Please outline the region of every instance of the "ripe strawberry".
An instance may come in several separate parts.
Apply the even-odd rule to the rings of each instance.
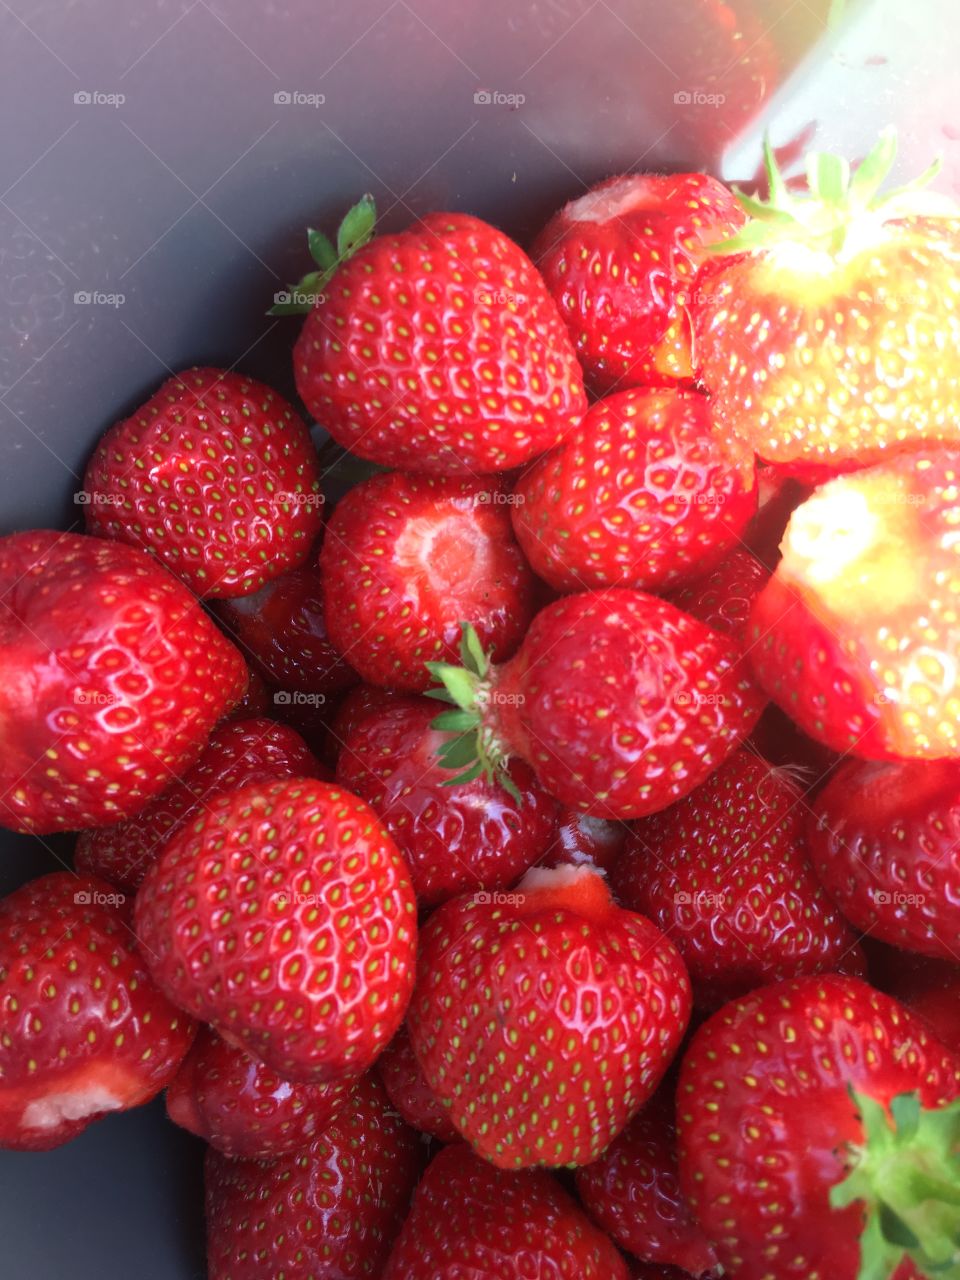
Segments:
[[[562,1280],[628,1280],[626,1266],[609,1240],[597,1229],[551,1175],[542,1171],[503,1172],[478,1159],[464,1144],[455,1144],[440,1151],[428,1167],[414,1196],[412,1206],[387,1263],[381,1280],[433,1280],[440,1277],[489,1277],[498,1280],[525,1280],[532,1276]]]
[[[540,233],[532,253],[566,322],[588,381],[598,393],[634,385],[663,385],[692,379],[691,332],[688,309],[696,293],[695,279],[706,245],[733,235],[745,220],[734,194],[715,179],[696,173],[666,175],[634,174],[610,178],[562,208]]]
[[[960,346],[960,211],[954,201],[909,190],[878,195],[896,157],[895,137],[888,131],[851,177],[848,165],[837,157],[813,153],[807,161],[811,196],[788,192],[768,146],[769,203],[740,197],[752,220],[701,274],[692,311],[699,376],[709,390],[720,431],[739,435],[769,461],[837,469],[876,462],[888,454],[926,444],[960,441],[960,385],[945,354]]]
[[[0,757],[0,822],[16,830],[41,833],[106,824],[137,811],[197,758],[213,725],[243,694],[245,670],[241,655],[215,628],[184,587],[139,550],[86,536],[35,530],[0,538],[0,722],[4,727],[4,749]]]
[[[955,1251],[957,1106],[946,1107],[960,1095],[958,1058],[929,1036],[921,1023],[897,1003],[854,978],[821,975],[765,987],[716,1013],[695,1035],[682,1064],[678,1095],[678,1133],[681,1187],[727,1272],[742,1280],[811,1280],[815,1275],[844,1280],[867,1277],[931,1275]],[[912,1256],[917,1269],[898,1262]]]
[[[751,553],[744,550],[734,550],[711,573],[672,592],[669,598],[676,607],[717,631],[730,635],[745,644],[747,638],[749,617],[754,601],[771,574]]]
[[[557,590],[571,591],[620,585],[660,590],[700,575],[733,549],[757,509],[754,455],[733,436],[723,438],[713,430],[708,400],[692,390],[627,390],[594,404],[561,447],[533,464],[516,485],[512,515],[516,536],[535,571]]]
[[[341,228],[340,257],[327,262],[322,292],[306,319],[293,355],[298,392],[313,416],[350,452],[383,465],[446,475],[471,475],[512,469],[556,445],[586,408],[580,369],[560,315],[539,274],[519,247],[491,225],[461,213],[433,213],[399,235],[382,235],[354,249],[353,244],[373,231],[372,201],[348,214],[360,220]]]
[[[204,1026],[166,1090],[166,1111],[174,1122],[204,1139],[225,1155],[243,1159],[271,1160],[298,1150],[315,1140],[348,1102],[356,1079],[347,1076],[319,1084],[289,1082],[255,1059],[220,1038],[212,1029]]]
[[[881,465],[831,480],[793,513],[783,543],[783,557],[776,572],[755,603],[751,621],[751,660],[764,687],[808,734],[836,750],[871,758],[960,756],[960,681],[954,656],[960,644],[955,576],[955,531],[960,512],[957,490],[960,453],[935,452],[896,457]]]
[[[742,665],[737,644],[657,598],[625,588],[566,597],[542,610],[533,621],[517,654],[508,662],[492,669],[471,631],[465,634],[465,667],[431,664],[431,671],[445,686],[435,694],[460,708],[437,719],[437,727],[456,732],[442,759],[447,768],[473,764],[461,778],[485,771],[492,776],[506,759],[516,755],[530,764],[540,785],[567,805],[604,818],[634,818],[663,808],[694,788],[729,755],[758,718],[764,702]]]
[[[327,632],[332,642],[369,683],[417,693],[430,684],[426,660],[456,661],[460,636],[459,620],[470,622],[498,659],[508,658],[520,643],[531,615],[532,574],[513,536],[504,493],[495,482],[394,473],[376,475],[351,490],[334,510],[321,555]]]
[[[431,1090],[413,1050],[406,1023],[397,1032],[390,1044],[377,1061],[377,1070],[392,1104],[408,1125],[445,1143],[459,1141],[459,1135],[449,1118],[446,1110]]]
[[[301,692],[323,696],[320,706],[357,682],[356,672],[346,663],[327,636],[321,578],[318,567],[304,567],[278,576],[254,594],[216,604],[215,613],[222,626],[262,677],[290,699],[277,701],[274,694],[274,706],[293,706],[292,693]]]
[[[360,1082],[347,1105],[311,1146],[271,1162],[230,1160],[211,1147],[206,1158],[206,1206],[209,1280],[359,1280],[380,1276],[394,1237],[400,1228],[423,1163],[423,1148],[417,1136],[389,1108],[381,1084],[369,1075]]]
[[[345,740],[337,764],[337,781],[370,804],[403,854],[421,907],[434,906],[465,890],[498,889],[511,884],[542,856],[555,836],[558,804],[536,784],[529,766],[520,760],[510,763],[509,790],[496,781],[480,776],[451,789],[452,772],[440,765],[437,754],[445,739],[441,731],[430,726],[436,717],[436,704],[424,698],[399,697],[365,715]]]
[[[591,864],[609,874],[623,850],[628,828],[620,821],[609,821],[582,813],[575,809],[567,808],[560,811],[554,842],[546,855],[539,860],[538,865],[551,866]]]
[[[202,811],[212,797],[258,780],[293,776],[328,777],[327,773],[295,731],[264,718],[225,721],[214,730],[197,762],[134,817],[114,825],[81,832],[77,842],[74,860],[77,870],[98,875],[135,894],[146,873],[171,838]]]
[[[855,946],[855,936],[816,878],[805,850],[803,794],[786,771],[776,769],[743,748],[688,796],[669,808],[636,823],[611,879],[622,904],[650,918],[675,943],[688,968],[698,1004],[711,1008],[771,981],[834,969]]]
[[[960,917],[960,761],[871,762],[851,760],[844,762],[814,803],[807,835],[813,868],[836,903],[857,928],[895,946],[948,960],[956,959]]]
[[[416,936],[415,901],[404,861],[368,806],[350,794],[321,782],[299,778],[252,784],[209,800],[202,816],[174,836],[145,877],[135,904],[136,932],[156,981],[170,997],[290,1081],[321,1083],[362,1072],[388,1042],[402,1020],[413,983]]]
[[[149,549],[199,597],[240,596],[254,592],[270,579],[304,562],[323,523],[318,461],[307,428],[295,411],[267,386],[233,373],[211,368],[196,368],[171,378],[130,418],[115,425],[102,437],[87,468],[83,487],[89,499],[86,514],[88,532]]]
[[[601,874],[585,866],[530,870],[513,893],[490,902],[487,895],[464,895],[438,908],[424,927],[408,1024],[414,1049],[430,1086],[461,1133],[481,1156],[504,1169],[588,1163],[597,1157],[653,1092],[678,1046],[690,1015],[690,982],[675,947],[648,920],[615,906]]]
[[[575,1171],[577,1192],[592,1218],[623,1249],[646,1261],[673,1265],[694,1276],[713,1271],[718,1262],[714,1250],[693,1219],[679,1189],[672,1104],[658,1096],[639,1113],[596,1161]]]
[[[95,878],[57,872],[31,881],[0,901],[0,1147],[36,1151],[53,1148],[80,1134],[87,1125],[108,1112],[129,1109],[151,1100],[172,1078],[194,1035],[194,1024],[159,993],[139,956],[113,886]]]

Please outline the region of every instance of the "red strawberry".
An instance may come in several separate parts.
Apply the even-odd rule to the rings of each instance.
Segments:
[[[334,644],[369,683],[415,692],[429,687],[426,660],[456,661],[460,637],[460,620],[471,623],[499,660],[510,656],[521,641],[531,614],[532,574],[512,534],[505,494],[496,483],[395,473],[375,475],[350,491],[334,510],[321,555],[327,633]]]
[[[753,219],[701,275],[692,309],[698,372],[710,392],[720,431],[738,434],[769,461],[840,468],[877,462],[885,455],[927,443],[960,442],[960,389],[946,354],[960,346],[960,300],[957,283],[960,258],[960,211],[953,201],[909,191],[881,197],[878,192],[895,160],[895,139],[889,130],[852,177],[840,158],[814,153],[807,161],[812,196],[789,193],[768,147],[770,203],[740,197]]]
[[[672,603],[679,609],[718,631],[745,642],[750,614],[754,601],[769,577],[769,571],[749,552],[735,549],[709,574],[674,591],[670,596]]]
[[[115,425],[102,437],[87,469],[83,486],[89,502],[86,513],[88,531],[148,549],[200,597],[246,595],[305,560],[323,521],[317,457],[306,426],[292,408],[267,386],[233,373],[211,368],[196,368],[170,378],[132,417]]]
[[[437,719],[437,726],[460,734],[445,748],[444,764],[459,767],[477,761],[462,778],[484,770],[493,774],[503,760],[516,755],[530,764],[540,785],[567,805],[606,818],[634,818],[665,807],[701,783],[734,749],[758,718],[764,702],[743,668],[737,644],[661,600],[626,588],[566,597],[539,612],[515,657],[492,669],[470,631],[465,636],[467,667],[430,666],[445,688],[436,694],[460,708]]]
[[[955,1251],[957,1223],[955,1155],[960,1108],[940,1110],[960,1095],[959,1059],[935,1040],[905,1008],[855,978],[822,975],[762,988],[717,1013],[696,1034],[682,1064],[678,1096],[678,1129],[681,1187],[727,1272],[743,1280],[811,1280],[814,1275],[849,1280],[868,1275],[901,1279],[929,1274]],[[899,1261],[909,1253],[918,1269]]]
[[[619,821],[609,821],[582,813],[575,809],[563,809],[560,814],[553,845],[545,856],[539,860],[539,865],[551,866],[591,864],[608,873],[613,868],[623,849],[627,834],[627,827]]]
[[[634,174],[610,178],[561,209],[541,231],[532,253],[566,322],[588,380],[600,393],[619,386],[667,384],[692,378],[691,329],[687,310],[696,291],[694,281],[707,244],[730,236],[743,224],[744,216],[734,195],[719,182],[700,173],[666,175]]]
[[[561,318],[540,277],[523,251],[496,228],[464,213],[433,213],[400,235],[382,235],[352,252],[351,244],[339,244],[340,260],[329,263],[322,294],[306,319],[293,355],[298,390],[309,411],[350,452],[386,466],[451,475],[471,475],[512,469],[557,444],[586,408],[581,373]],[[373,214],[371,201],[359,215],[365,226],[340,231],[344,241],[370,236]]]
[[[368,806],[340,789],[308,778],[256,783],[211,799],[202,815],[172,838],[144,880],[135,904],[136,931],[156,981],[170,997],[289,1080],[319,1083],[362,1072],[388,1042],[402,1020],[413,983],[416,936],[415,901],[404,861]]]
[[[906,953],[867,938],[871,981],[879,989],[890,995],[922,1019],[937,1038],[955,1052],[960,1053],[960,965],[931,957]]]
[[[35,530],[0,539],[0,718],[5,746],[0,758],[0,819],[5,827],[41,833],[112,823],[136,811],[197,758],[212,727],[244,693],[245,668],[239,653],[217,630],[185,589],[154,561],[136,549],[76,534]]]
[[[790,518],[778,569],[755,603],[751,623],[751,659],[764,687],[807,733],[839,752],[852,751],[867,758],[960,756],[960,684],[955,655],[960,644],[955,573],[956,522],[960,519],[960,453],[936,452],[897,457],[879,466],[836,478],[816,491]]]
[[[208,801],[214,796],[263,779],[293,776],[328,777],[300,737],[293,730],[263,718],[228,721],[215,728],[198,762],[132,818],[115,825],[81,832],[77,843],[74,862],[78,870],[99,875],[135,894],[150,865],[157,859],[166,842],[202,811]]]
[[[320,705],[357,682],[358,677],[330,642],[326,629],[321,577],[318,567],[303,567],[277,577],[253,594],[234,600],[219,602],[215,607],[217,619],[262,677],[288,697],[289,701],[273,699],[277,706],[292,706],[295,691],[323,696]]]
[[[624,905],[651,918],[675,943],[689,970],[698,1003],[709,1007],[771,981],[834,969],[855,946],[856,938],[814,875],[804,843],[804,796],[785,771],[777,770],[745,749],[739,751],[692,793],[668,809],[637,822],[612,876],[615,891]]]
[[[433,906],[465,890],[501,888],[513,882],[546,852],[556,832],[557,803],[538,786],[528,765],[519,760],[510,764],[509,789],[482,776],[451,789],[452,772],[439,764],[437,756],[445,738],[441,731],[430,727],[436,716],[436,704],[424,698],[398,697],[364,716],[345,740],[337,765],[337,781],[371,805],[405,857],[420,906]]]
[[[700,575],[734,548],[757,508],[754,455],[733,436],[722,438],[713,430],[708,400],[692,390],[628,390],[594,404],[560,448],[536,462],[516,485],[512,515],[517,538],[535,571],[555,589],[569,591],[620,585],[659,590]]]
[[[672,1109],[659,1096],[638,1114],[597,1161],[576,1170],[576,1189],[592,1218],[621,1248],[647,1261],[673,1265],[697,1277],[717,1266],[715,1251],[693,1219],[679,1189]]]
[[[415,1194],[413,1204],[388,1261],[382,1280],[437,1280],[441,1277],[479,1277],[501,1280],[527,1280],[531,1277],[571,1280],[628,1280],[626,1266],[611,1243],[592,1223],[550,1174],[542,1171],[505,1172],[487,1165],[461,1143],[444,1148],[431,1162]]]
[[[431,1090],[413,1050],[406,1023],[397,1032],[390,1044],[377,1061],[377,1069],[391,1102],[408,1125],[445,1143],[459,1140],[459,1135],[449,1118],[446,1110]]]
[[[260,675],[253,668],[247,667],[247,687],[244,695],[229,714],[229,719],[244,719],[268,715],[271,705],[271,694]]]
[[[0,1147],[22,1150],[46,1150],[68,1141],[105,1113],[132,1108],[150,1100],[167,1084],[190,1045],[195,1025],[160,994],[133,945],[134,941],[121,909],[122,897],[105,881],[59,871],[29,882],[0,902]]]
[[[416,988],[409,1015],[410,1036],[429,1085],[448,1111],[454,1124],[480,1155],[502,1168],[589,1163],[598,1156],[653,1092],[680,1043],[690,1012],[689,979],[674,946],[647,920],[614,905],[601,874],[586,866],[531,870],[512,894],[461,896],[433,913],[422,932]]]
[[[423,1162],[419,1137],[389,1109],[381,1084],[368,1075],[357,1087],[350,1102],[311,1146],[273,1162],[235,1161],[210,1148],[206,1163],[206,1204],[209,1280],[377,1280],[402,1222]]]
[[[257,1060],[220,1038],[211,1028],[203,1027],[166,1091],[167,1113],[174,1122],[199,1136],[226,1155],[243,1159],[273,1159],[303,1148],[316,1139],[348,1102],[356,1078],[347,1076],[320,1084],[290,1083]]]
[[[871,762],[851,760],[842,765],[815,801],[807,835],[814,871],[845,915],[857,928],[897,947],[949,960],[957,958],[957,939],[960,932],[960,761]]]

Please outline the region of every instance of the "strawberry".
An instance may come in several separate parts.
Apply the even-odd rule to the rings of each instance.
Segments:
[[[907,1007],[923,1021],[937,1038],[955,1052],[960,1054],[960,965],[923,955],[906,953],[867,938],[871,980],[875,986]]]
[[[515,657],[499,667],[491,667],[472,631],[465,630],[463,668],[431,663],[431,671],[444,687],[433,694],[459,708],[438,718],[435,726],[458,733],[443,750],[445,766],[468,766],[462,780],[483,772],[495,776],[504,760],[516,755],[529,763],[539,783],[566,805],[605,818],[634,818],[663,808],[694,788],[729,755],[758,718],[764,702],[743,667],[738,645],[663,601],[627,588],[565,597],[538,613]]]
[[[415,899],[403,859],[366,804],[338,788],[306,778],[258,782],[208,800],[203,814],[175,835],[143,881],[135,903],[136,932],[158,985],[175,1001],[292,1082],[321,1083],[362,1072],[388,1042],[402,1020],[413,983],[416,936]]]
[[[312,415],[327,427],[332,437],[354,454],[386,466],[445,475],[471,475],[513,469],[557,444],[586,409],[581,372],[562,320],[537,271],[519,247],[490,224],[461,213],[433,213],[404,232],[369,239],[375,216],[371,199],[351,210],[341,228],[337,254],[321,252],[322,293],[308,297],[300,289],[289,309],[310,309],[293,354],[298,392]]]
[[[627,1280],[627,1268],[615,1249],[551,1175],[542,1171],[506,1172],[489,1166],[461,1143],[444,1148],[434,1157],[414,1195],[412,1208],[390,1255],[381,1280],[437,1280],[441,1277],[469,1277],[516,1280],[538,1277],[577,1280]]]
[[[377,1061],[376,1068],[392,1104],[408,1125],[445,1143],[459,1140],[459,1134],[451,1122],[445,1109],[430,1089],[413,1049],[407,1028],[404,1023]]]
[[[293,692],[320,695],[320,706],[357,682],[358,677],[329,640],[326,628],[321,576],[317,566],[304,566],[275,578],[255,593],[236,599],[217,602],[213,610],[221,625],[262,677],[291,700],[278,700],[274,693],[274,706],[293,706]]]
[[[727,1272],[742,1280],[810,1280],[820,1275],[838,1280],[934,1275],[954,1253],[959,1212],[956,1203],[960,1076],[957,1057],[929,1036],[923,1025],[903,1007],[855,978],[821,975],[761,988],[715,1014],[695,1035],[682,1064],[678,1093],[678,1135],[681,1187]]]
[[[77,842],[74,860],[77,870],[101,876],[134,894],[152,862],[159,856],[166,842],[198,815],[211,797],[261,779],[291,776],[327,777],[325,771],[296,732],[264,718],[226,721],[214,730],[197,762],[134,817],[114,825],[82,832]]]
[[[567,808],[560,811],[554,842],[547,854],[539,860],[538,865],[550,866],[591,864],[607,873],[611,871],[622,852],[627,834],[627,828],[623,823],[590,816],[572,808]]]
[[[131,417],[113,426],[101,439],[87,467],[85,482],[87,531],[150,550],[199,597],[240,596],[254,592],[270,579],[304,562],[321,527],[323,498],[319,484],[319,464],[306,426],[291,407],[268,387],[234,373],[211,368],[196,368],[172,377]]]
[[[122,908],[122,897],[104,880],[58,872],[33,880],[0,901],[0,1147],[36,1151],[49,1149],[74,1138],[101,1115],[142,1105],[156,1095],[173,1076],[194,1035],[194,1024],[161,995],[136,951]]]
[[[960,760],[879,762],[850,760],[842,764],[815,801],[807,834],[813,869],[844,914],[860,930],[903,949],[955,961],[960,923]]]
[[[508,777],[509,789],[482,775],[451,789],[452,772],[440,765],[437,754],[445,738],[441,731],[430,727],[436,716],[436,704],[424,698],[396,697],[380,709],[370,711],[345,739],[337,764],[337,781],[371,805],[405,857],[420,906],[433,906],[462,891],[503,888],[513,882],[548,850],[556,829],[557,805],[537,784],[528,765],[519,760],[511,763]]]
[[[140,550],[81,535],[35,530],[0,538],[0,721],[4,728],[4,749],[0,757],[0,822],[16,830],[40,833],[107,824],[137,811],[197,758],[212,727],[243,694],[245,670],[241,655],[214,627],[187,590]]]
[[[625,906],[647,916],[674,941],[689,970],[698,1004],[711,1007],[770,981],[834,969],[855,946],[856,938],[814,875],[805,847],[803,794],[786,771],[774,768],[742,748],[693,792],[673,806],[636,823],[612,876],[613,888]]]
[[[460,637],[459,619],[471,623],[499,661],[510,656],[519,645],[531,615],[532,574],[512,534],[505,494],[495,482],[394,473],[376,475],[352,489],[334,510],[321,555],[327,635],[367,682],[417,693],[430,685],[426,660],[455,661]]]
[[[679,1189],[672,1107],[659,1095],[639,1113],[596,1161],[575,1171],[577,1192],[592,1218],[623,1249],[644,1260],[675,1266],[696,1277],[714,1270],[718,1262],[714,1250],[693,1219]]]
[[[423,1162],[422,1147],[416,1135],[390,1110],[381,1085],[369,1075],[356,1087],[351,1100],[311,1146],[271,1162],[232,1160],[211,1148],[206,1157],[206,1207],[209,1280],[377,1280],[394,1238],[400,1228]]]
[[[752,219],[736,237],[718,246],[719,257],[702,271],[692,310],[698,373],[709,391],[720,431],[739,435],[766,460],[835,470],[874,463],[891,453],[928,444],[960,441],[960,385],[948,355],[960,345],[960,208],[951,200],[908,189],[884,195],[878,194],[895,160],[896,137],[888,130],[852,176],[848,164],[837,157],[814,152],[808,159],[809,196],[788,191],[768,144],[769,202],[739,197]]]
[[[167,1114],[175,1123],[199,1136],[226,1155],[242,1159],[271,1160],[310,1145],[347,1104],[356,1078],[347,1076],[316,1085],[286,1081],[262,1063],[220,1038],[211,1028],[202,1028],[166,1091]]]
[[[243,696],[226,718],[231,719],[248,719],[267,715],[271,706],[271,694],[261,676],[252,668],[248,666],[247,671],[247,688]]]
[[[731,552],[712,572],[672,592],[669,598],[676,607],[718,631],[746,642],[749,617],[754,601],[770,575],[765,566],[748,551],[738,549]]]
[[[872,759],[960,757],[960,685],[954,656],[960,643],[954,574],[960,452],[920,452],[831,480],[793,513],[782,545],[784,558],[755,603],[751,620],[751,659],[763,686],[807,733],[835,750]]]
[[[701,575],[733,549],[757,509],[754,454],[733,437],[723,438],[713,430],[708,400],[694,391],[634,389],[621,392],[593,405],[561,447],[533,464],[516,485],[512,517],[518,540],[535,571],[557,590],[570,591],[620,585],[660,590]]]
[[[707,244],[734,234],[743,224],[744,216],[735,197],[721,182],[697,172],[668,175],[634,174],[612,177],[563,207],[546,225],[536,241],[532,254],[565,320],[587,378],[598,393],[636,385],[661,385],[689,381],[693,375],[689,308],[696,294],[695,278]]]
[[[502,1169],[589,1163],[599,1155],[653,1092],[678,1046],[690,1013],[690,982],[675,947],[647,920],[615,905],[600,873],[586,866],[531,870],[510,895],[464,895],[445,904],[430,917],[422,932],[416,988],[409,1015],[410,1036],[429,1086],[447,1109],[455,1126],[480,1155]]]

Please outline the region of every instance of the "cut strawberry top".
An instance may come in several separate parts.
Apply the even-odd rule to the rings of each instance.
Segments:
[[[593,922],[600,922],[614,914],[618,909],[614,903],[603,875],[593,867],[583,865],[552,868],[532,868],[517,885],[516,892],[520,899],[517,906],[517,915],[526,916],[557,910],[569,911]]]

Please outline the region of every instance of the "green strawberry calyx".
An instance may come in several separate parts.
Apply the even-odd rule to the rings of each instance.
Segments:
[[[865,1224],[860,1242],[861,1262],[858,1280],[887,1280],[907,1256],[925,1276],[956,1280],[960,1275],[960,1100],[939,1109],[923,1109],[915,1092],[893,1097],[889,1111],[873,1098],[850,1089],[850,1094],[863,1123],[864,1143],[850,1148],[848,1175],[830,1190],[830,1205],[837,1210],[859,1202],[865,1211]]]
[[[287,290],[275,295],[275,304],[267,311],[268,315],[283,316],[305,314],[311,311],[322,298],[323,290],[341,265],[372,238],[376,221],[376,208],[373,195],[366,194],[346,213],[340,224],[336,238],[336,245],[321,231],[311,228],[307,230],[308,247],[317,268],[304,275],[298,283],[289,285]]]
[[[438,682],[438,686],[426,692],[426,696],[452,705],[454,709],[442,712],[431,723],[431,727],[449,735],[438,751],[438,759],[442,768],[462,771],[442,784],[448,786],[460,785],[481,776],[501,786],[518,804],[522,803],[521,795],[506,769],[508,753],[492,728],[485,712],[491,701],[491,663],[472,624],[461,622],[460,666],[439,662],[426,662],[426,667]]]
[[[842,258],[875,241],[888,221],[913,217],[956,217],[960,209],[948,195],[924,190],[940,171],[940,159],[910,184],[885,192],[881,190],[894,165],[897,152],[897,132],[891,127],[882,132],[877,143],[854,170],[844,158],[825,152],[810,152],[806,164],[808,192],[790,192],[780,169],[768,137],[764,143],[764,162],[770,191],[767,200],[734,191],[749,219],[736,236],[708,247],[713,255],[727,255],[769,249],[779,244],[798,244]]]

